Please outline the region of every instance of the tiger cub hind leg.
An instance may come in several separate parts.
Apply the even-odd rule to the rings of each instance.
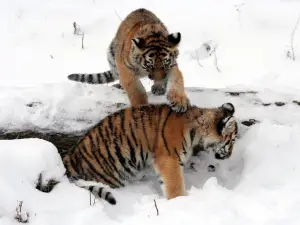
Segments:
[[[185,194],[184,174],[183,169],[183,165],[180,164],[177,157],[168,156],[164,156],[157,159],[155,161],[155,168],[156,172],[159,176],[160,184],[163,192],[165,196],[168,200],[171,199],[175,198],[179,196],[184,196]]]
[[[96,199],[103,199],[105,200],[112,205],[116,205],[116,200],[115,198],[109,190],[109,188],[105,187],[106,186],[102,184],[97,182],[91,181],[86,181],[82,179],[78,179],[74,180],[69,180],[77,186],[88,190],[94,195]]]

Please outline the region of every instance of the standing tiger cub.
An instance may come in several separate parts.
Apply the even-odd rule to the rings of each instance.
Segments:
[[[148,104],[148,97],[145,89],[139,78],[147,77],[155,82],[151,88],[152,93],[156,95],[163,95],[166,93],[169,103],[174,111],[183,112],[188,108],[190,102],[185,93],[184,88],[184,82],[182,74],[178,67],[176,59],[179,54],[178,46],[182,37],[179,32],[170,34],[165,26],[156,15],[145,9],[141,8],[132,12],[122,21],[116,34],[109,46],[107,54],[110,70],[102,73],[81,74],[77,73],[68,75],[68,79],[79,82],[95,84],[101,84],[113,82],[119,79],[119,84],[114,86],[125,89],[132,106]]]
[[[153,168],[159,177],[164,194],[168,200],[185,194],[183,169],[193,152],[193,148],[200,145],[203,149],[214,151],[216,159],[222,160],[230,157],[238,130],[236,121],[233,116],[235,109],[231,103],[227,103],[217,108],[199,108],[191,105],[185,113],[176,113],[167,104],[155,105],[148,105],[125,108],[107,116],[85,134],[74,147],[69,150],[63,157],[63,161],[66,168],[66,173],[70,181],[81,187],[89,190],[98,198],[103,198],[111,204],[116,204],[116,200],[107,187],[116,188],[123,187],[129,181],[133,181],[140,177],[147,168]]]

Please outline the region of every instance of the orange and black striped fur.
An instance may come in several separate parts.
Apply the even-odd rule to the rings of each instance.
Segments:
[[[193,153],[193,148],[200,145],[206,150],[212,150],[215,154],[215,158],[222,160],[230,157],[237,133],[237,124],[234,116],[234,106],[230,103],[226,103],[216,108],[201,108],[194,106],[189,107],[185,113],[175,113],[167,104],[155,105],[148,105],[125,108],[107,116],[85,134],[78,142],[63,158],[67,175],[72,182],[79,186],[89,190],[98,198],[102,198],[112,204],[117,204],[111,192],[105,187],[117,188],[125,186],[127,182],[132,181],[148,168],[153,168],[161,180],[163,192],[168,200],[185,194],[183,167]]]
[[[183,77],[176,60],[179,54],[178,46],[182,37],[179,32],[170,34],[165,26],[156,15],[145,9],[141,8],[130,13],[121,23],[115,36],[109,46],[107,54],[110,70],[105,72],[99,73],[83,74],[77,73],[68,75],[69,80],[93,84],[101,84],[113,82],[119,79],[119,84],[114,86],[125,90],[132,106],[148,104],[148,97],[145,89],[140,80],[142,78],[148,76],[154,83],[151,88],[152,93],[156,95],[162,95],[166,94],[168,100],[173,110],[180,112],[184,112],[190,104],[190,102],[185,93],[184,88],[184,82]]]

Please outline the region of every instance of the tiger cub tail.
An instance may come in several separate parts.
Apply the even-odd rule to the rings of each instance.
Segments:
[[[76,73],[68,75],[68,79],[73,81],[85,83],[94,84],[104,84],[113,82],[117,80],[119,80],[119,75],[112,72],[112,71],[109,70],[101,73]]]
[[[115,198],[108,188],[104,185],[100,183],[92,181],[86,181],[82,179],[76,179],[70,181],[76,185],[76,186],[89,190],[96,198],[97,199],[103,199],[105,200],[112,205],[116,205],[116,203],[117,203]]]

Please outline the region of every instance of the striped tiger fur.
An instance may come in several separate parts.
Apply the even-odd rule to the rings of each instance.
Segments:
[[[70,180],[80,187],[88,189],[99,199],[104,199],[111,204],[116,204],[116,200],[108,188],[115,188],[124,187],[126,183],[132,181],[148,168],[153,168],[158,176],[165,196],[168,200],[185,194],[183,167],[193,153],[193,148],[200,145],[205,149],[215,152],[215,158],[222,160],[230,157],[238,130],[236,121],[233,116],[235,109],[231,103],[226,103],[216,108],[201,108],[194,106],[189,107],[185,113],[175,113],[167,104],[149,105],[125,108],[109,115],[88,131],[68,153],[62,158],[66,169],[66,173]]]
[[[154,82],[151,88],[152,93],[156,95],[162,95],[166,94],[169,103],[174,111],[183,112],[188,108],[190,102],[185,93],[184,88],[184,82],[183,77],[176,60],[179,54],[178,46],[181,40],[181,33],[169,33],[166,27],[156,15],[146,9],[141,8],[132,12],[122,21],[115,36],[108,47],[107,56],[110,70],[99,73],[75,73],[68,75],[68,79],[74,81],[93,84],[101,84],[113,82],[119,79],[119,83],[113,86],[124,89],[130,101],[131,106],[135,106],[148,104],[148,97],[145,89],[140,80],[142,78],[147,76]]]

